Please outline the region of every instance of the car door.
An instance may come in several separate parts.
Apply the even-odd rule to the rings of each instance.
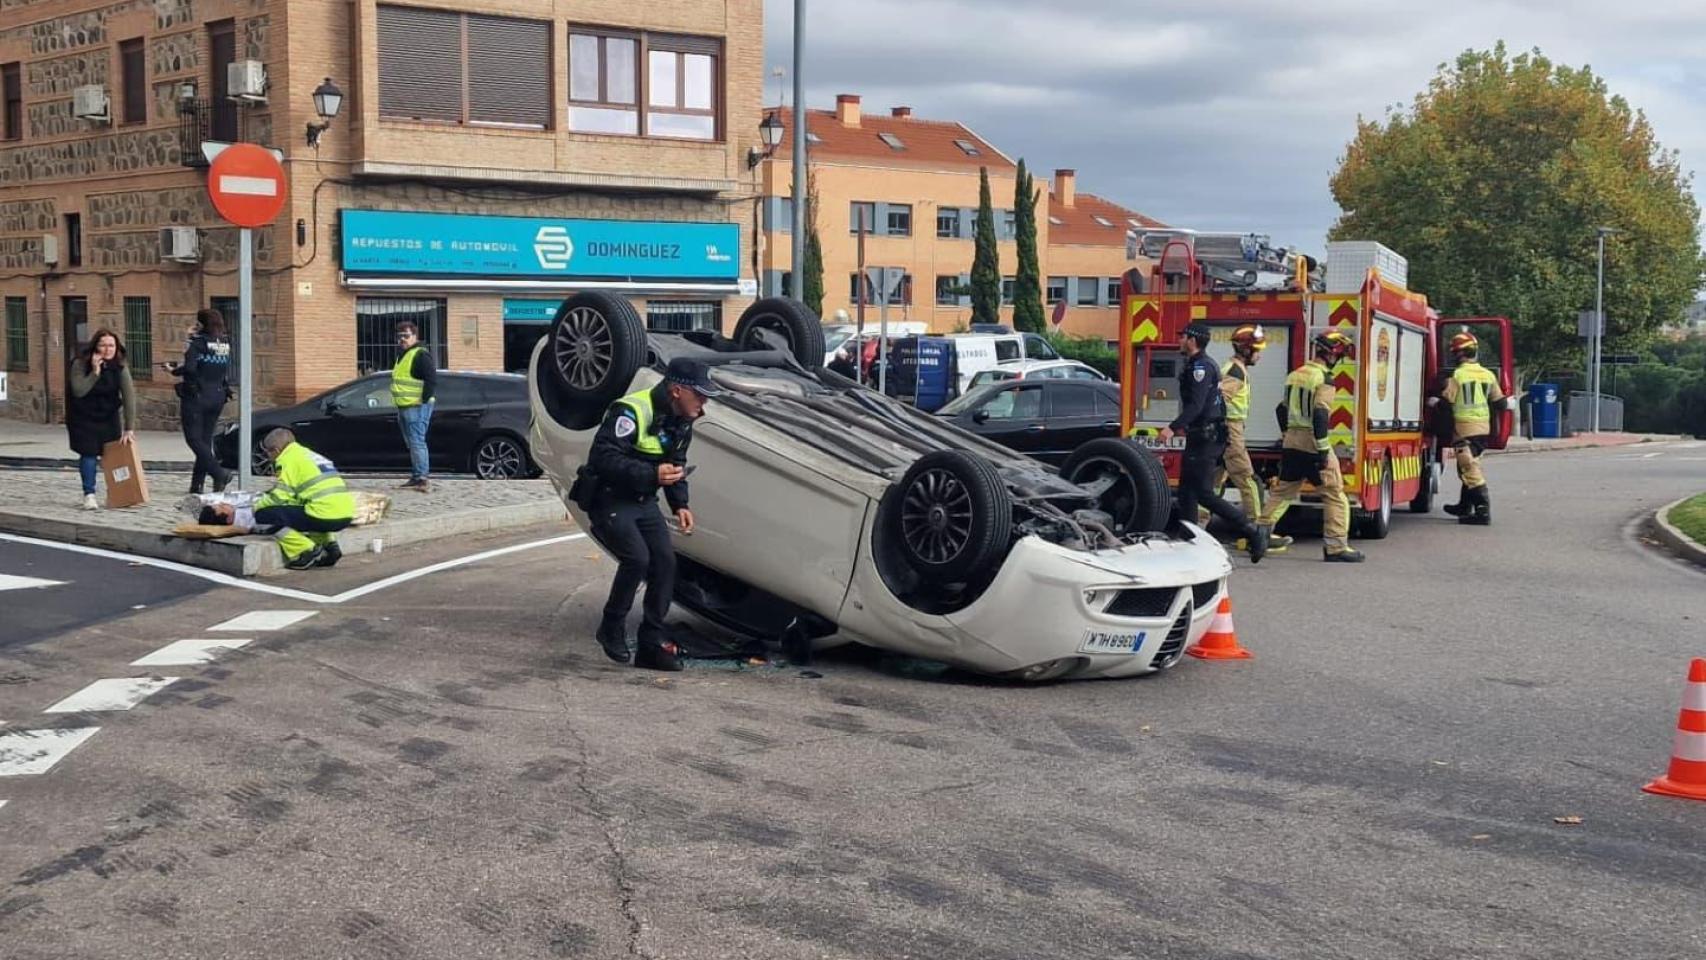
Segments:
[[[1056,380],[1048,383],[1045,393],[1047,418],[1046,429],[1042,435],[1043,442],[1033,455],[1050,463],[1061,463],[1075,449],[1086,441],[1105,435],[1102,425],[1104,418],[1097,414],[1095,390],[1091,385],[1067,380]]]
[[[1046,338],[1034,333],[1027,333],[1022,335],[1024,356],[1029,359],[1056,360],[1061,358]]]
[[[440,371],[437,376],[434,409],[428,432],[428,449],[431,468],[438,472],[467,472],[470,468],[474,446],[478,441],[486,401],[474,378]]]
[[[998,390],[967,414],[962,425],[990,440],[1020,452],[1030,453],[1040,448],[1045,442],[1044,396],[1043,385],[1037,382],[1017,381],[1013,386]]]
[[[396,409],[391,395],[389,374],[364,377],[332,392],[323,404],[320,416],[312,418],[310,429],[315,441],[303,440],[306,445],[332,460],[341,469],[408,469],[408,455],[399,431]]]

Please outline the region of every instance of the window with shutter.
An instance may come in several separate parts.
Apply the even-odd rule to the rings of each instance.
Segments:
[[[552,110],[549,76],[551,26],[550,22],[471,14],[467,15],[468,119],[474,123],[511,124],[544,129],[549,126]]]
[[[120,42],[119,49],[122,90],[122,123],[145,123],[147,118],[148,89],[143,44],[141,38]]]
[[[462,122],[463,112],[461,14],[451,12],[408,7],[380,5],[377,9],[380,113],[384,118]]]

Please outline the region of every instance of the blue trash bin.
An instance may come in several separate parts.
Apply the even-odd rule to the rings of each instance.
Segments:
[[[1557,384],[1535,383],[1529,387],[1529,396],[1533,437],[1539,438],[1560,438],[1562,404],[1559,399]]]

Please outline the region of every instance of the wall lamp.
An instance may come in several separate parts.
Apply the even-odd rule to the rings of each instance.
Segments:
[[[320,137],[339,113],[344,96],[343,92],[328,77],[313,91],[312,96],[316,112],[321,119],[318,123],[312,122],[308,123],[306,133],[308,145],[317,149]]]
[[[761,151],[757,146],[750,147],[747,158],[749,170],[753,168],[773,154],[783,135],[783,125],[776,111],[770,111],[758,127],[764,147]]]

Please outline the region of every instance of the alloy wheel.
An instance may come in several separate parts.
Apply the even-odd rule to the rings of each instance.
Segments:
[[[476,451],[475,473],[482,479],[516,479],[522,477],[525,471],[525,457],[519,445],[514,441],[505,437],[487,438]]]
[[[901,530],[908,546],[919,558],[934,564],[947,563],[964,551],[971,537],[974,517],[971,495],[959,479],[946,469],[932,469],[919,474],[905,493],[901,516]]]
[[[578,307],[571,310],[558,327],[552,347],[555,360],[565,381],[576,389],[592,391],[605,382],[614,363],[615,343],[608,319],[600,312],[589,307]]]

